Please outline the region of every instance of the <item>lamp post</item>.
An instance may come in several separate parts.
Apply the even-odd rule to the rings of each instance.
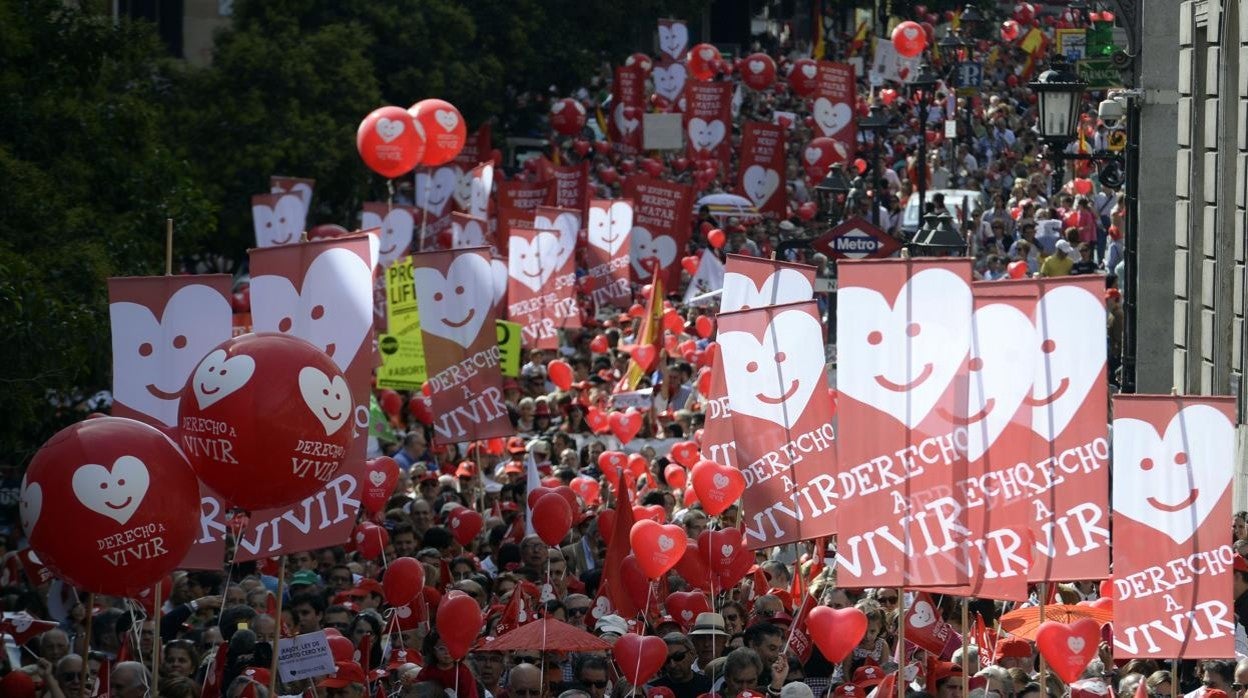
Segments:
[[[908,84],[910,98],[917,108],[920,131],[919,148],[919,161],[917,169],[918,209],[921,221],[926,209],[927,167],[927,139],[926,135],[927,111],[935,87],[938,83],[938,77],[928,63],[923,63],[916,78]]]
[[[924,218],[924,225],[918,232],[914,240],[908,246],[913,256],[934,257],[965,256],[967,249],[967,242],[953,222],[953,218],[946,209],[928,214]]]
[[[858,121],[858,128],[873,134],[873,153],[872,176],[873,208],[872,221],[878,228],[880,224],[880,208],[881,198],[879,194],[880,184],[882,178],[880,170],[881,136],[890,128],[893,118],[885,112],[883,106],[877,103],[870,106],[869,115]]]
[[[1028,85],[1038,97],[1038,121],[1037,128],[1040,138],[1048,148],[1054,163],[1054,180],[1051,189],[1055,195],[1064,183],[1065,171],[1063,151],[1074,140],[1083,94],[1087,85],[1060,54],[1053,56],[1049,69]]]
[[[850,190],[850,184],[839,163],[830,167],[824,179],[815,188],[816,194],[819,200],[819,207],[824,212],[825,218],[829,227],[835,226],[839,221],[844,202]]]

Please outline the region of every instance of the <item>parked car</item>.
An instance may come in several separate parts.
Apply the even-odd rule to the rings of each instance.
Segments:
[[[976,190],[946,189],[925,191],[926,198],[929,203],[939,194],[943,194],[946,207],[956,221],[964,221],[978,211],[983,208],[982,193]],[[918,196],[911,196],[904,211],[901,228],[906,238],[912,238],[917,230],[923,225],[919,214]]]

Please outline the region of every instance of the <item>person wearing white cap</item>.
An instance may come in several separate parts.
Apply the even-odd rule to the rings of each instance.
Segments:
[[[610,614],[600,618],[595,625],[595,632],[605,641],[612,644],[620,637],[628,633],[628,627],[626,621],[620,615]]]

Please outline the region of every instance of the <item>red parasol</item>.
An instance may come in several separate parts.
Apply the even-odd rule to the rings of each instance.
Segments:
[[[508,651],[525,649],[567,652],[585,652],[611,649],[611,644],[583,630],[551,618],[546,618],[541,620],[526,624],[488,642],[481,647],[480,651]]]
[[[1081,605],[1048,604],[1044,608],[1044,620],[1068,624],[1084,618],[1090,618],[1103,625],[1113,621],[1113,613],[1112,609]],[[1002,616],[999,621],[1001,630],[1013,636],[1033,640],[1041,623],[1039,607],[1033,606],[1015,610]]]

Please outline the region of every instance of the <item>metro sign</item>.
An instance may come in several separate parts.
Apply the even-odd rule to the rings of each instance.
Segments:
[[[901,244],[882,230],[868,221],[860,217],[853,217],[843,222],[815,240],[811,244],[812,248],[835,259],[851,259],[882,258],[891,256],[901,248]]]

